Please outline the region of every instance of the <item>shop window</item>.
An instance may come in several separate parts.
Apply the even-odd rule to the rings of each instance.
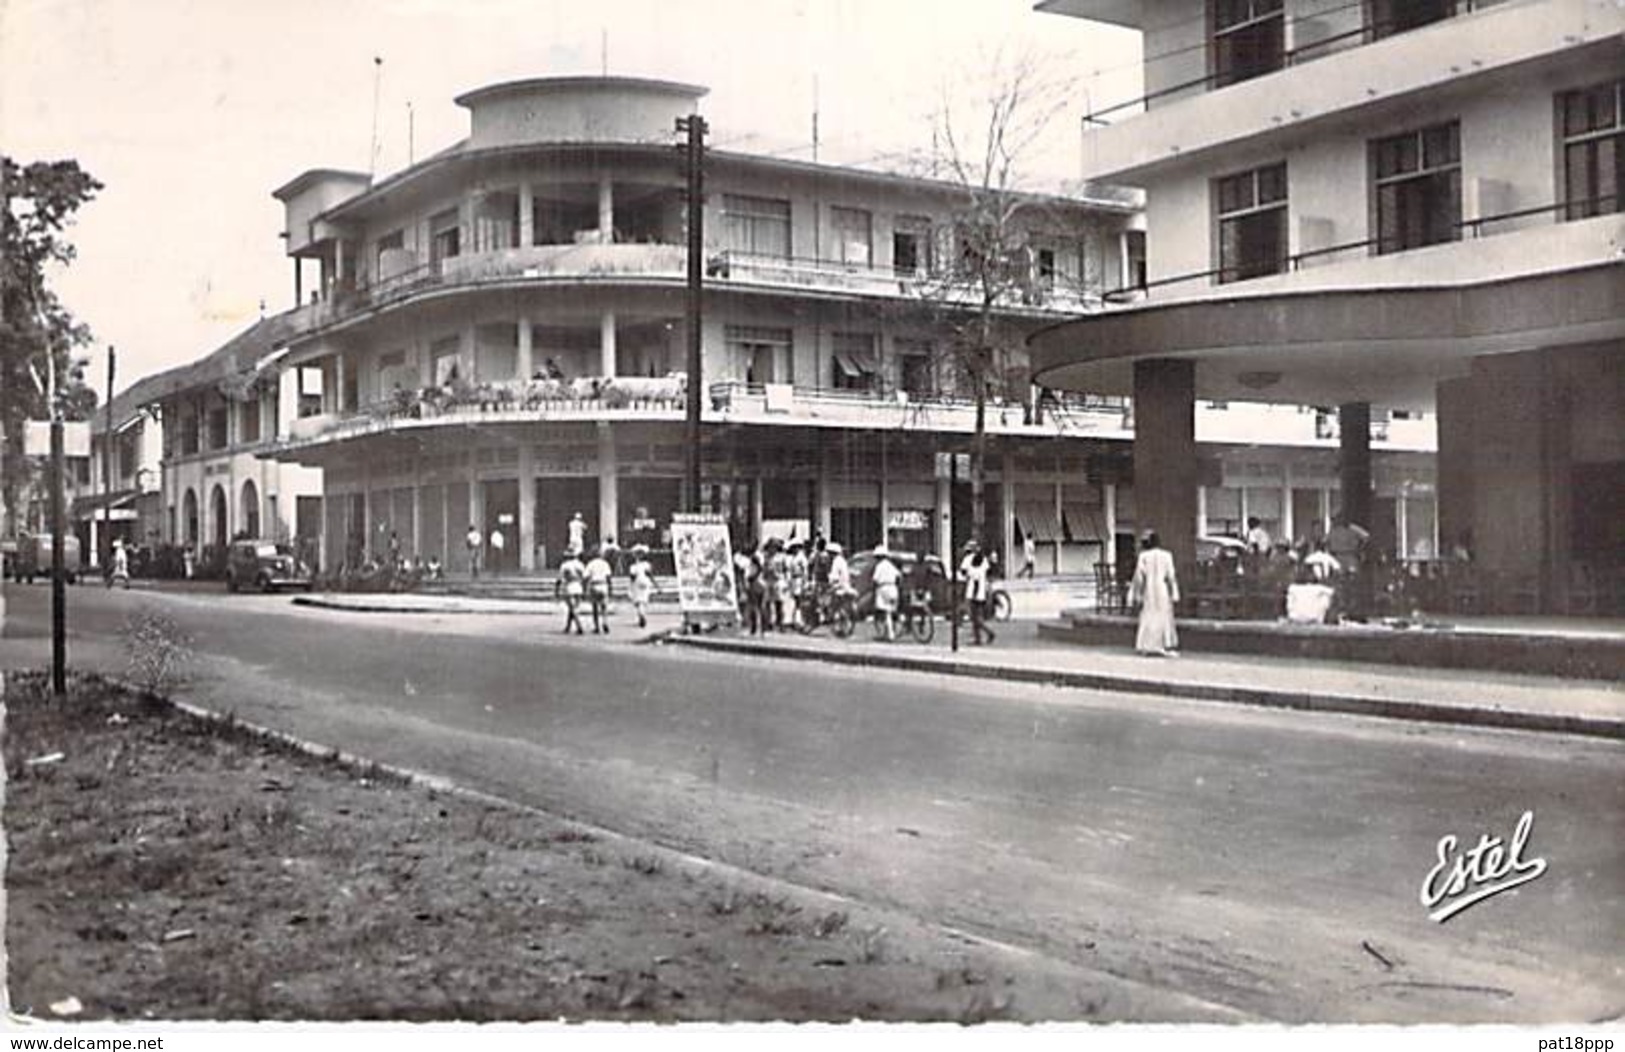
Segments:
[[[1451,122],[1377,140],[1372,145],[1378,254],[1397,252],[1458,239],[1461,211],[1461,184],[1459,134],[1459,122]]]
[[[1288,216],[1286,166],[1281,163],[1222,178],[1216,181],[1215,192],[1219,234],[1219,283],[1239,281],[1282,272],[1286,267],[1288,246],[1287,235]]]
[[[1213,0],[1211,52],[1215,87],[1222,87],[1266,74],[1281,68],[1284,62],[1284,16],[1282,0]]]
[[[1620,174],[1625,165],[1625,79],[1582,90],[1569,92],[1558,96],[1563,147],[1564,183],[1566,218],[1575,219],[1625,211],[1620,190]]]

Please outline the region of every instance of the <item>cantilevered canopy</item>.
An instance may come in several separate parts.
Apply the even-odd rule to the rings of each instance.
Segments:
[[[1187,358],[1197,360],[1196,391],[1200,398],[1307,404],[1366,401],[1392,408],[1431,409],[1438,380],[1466,374],[1474,356],[1625,339],[1625,259],[1584,268],[1460,286],[1326,290],[1140,305],[1044,329],[1030,338],[1035,382],[1048,387],[1104,394],[1132,395],[1134,362],[1145,358]]]

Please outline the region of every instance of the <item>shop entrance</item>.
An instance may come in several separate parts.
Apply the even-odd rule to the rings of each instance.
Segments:
[[[485,567],[490,574],[516,573],[519,569],[518,484],[516,479],[486,481],[482,483],[484,515]],[[500,535],[501,545],[495,544],[494,537]]]
[[[534,531],[538,546],[536,564],[540,568],[555,568],[563,562],[569,539],[569,522],[578,511],[587,525],[584,543],[586,550],[602,541],[599,518],[599,480],[595,477],[541,477],[536,480],[536,495]]]

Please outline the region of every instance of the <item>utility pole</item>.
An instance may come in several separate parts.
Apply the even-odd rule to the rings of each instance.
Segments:
[[[676,120],[676,131],[687,136],[686,141],[680,148],[684,151],[687,182],[687,222],[688,234],[686,324],[687,338],[687,381],[685,447],[686,489],[685,510],[692,513],[700,512],[701,460],[702,349],[701,328],[704,267],[703,212],[703,174],[704,140],[709,125],[697,114]]]
[[[66,587],[64,561],[65,531],[63,500],[64,472],[64,440],[62,416],[59,398],[55,347],[48,328],[43,326],[48,349],[47,396],[50,425],[50,505],[52,548],[52,689],[54,697],[61,698],[66,695]]]
[[[111,580],[111,560],[112,548],[111,525],[111,507],[113,491],[112,458],[111,452],[114,439],[113,395],[116,367],[116,350],[110,344],[108,348],[105,418],[105,429],[102,460],[103,500],[103,519],[101,535],[98,539],[98,562],[104,576]]]

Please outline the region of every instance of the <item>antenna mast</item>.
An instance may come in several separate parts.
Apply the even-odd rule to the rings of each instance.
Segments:
[[[383,60],[381,56],[374,56],[375,72],[371,138],[369,153],[369,182],[375,176],[379,147],[379,108],[381,84],[381,71]]]

